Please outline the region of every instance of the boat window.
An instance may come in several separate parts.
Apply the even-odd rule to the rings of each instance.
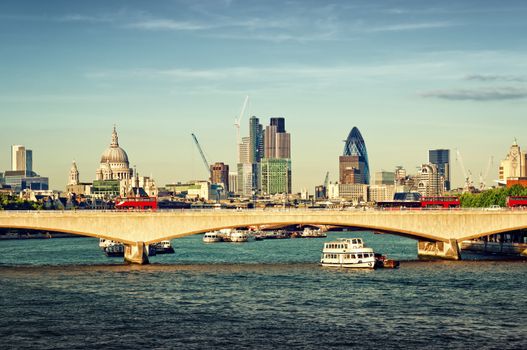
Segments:
[[[357,254],[357,258],[363,258],[363,254],[359,254],[361,253]]]

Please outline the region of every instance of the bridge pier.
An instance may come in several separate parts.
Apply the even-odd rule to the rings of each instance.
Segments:
[[[125,244],[124,259],[125,263],[134,264],[149,264],[148,253],[147,247],[145,246],[144,242],[136,242],[133,244]]]
[[[460,249],[457,240],[453,239],[450,239],[449,242],[437,241],[418,241],[418,257],[421,259],[436,259],[457,260],[461,260]]]

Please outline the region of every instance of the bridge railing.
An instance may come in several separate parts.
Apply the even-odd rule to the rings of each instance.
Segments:
[[[150,210],[132,209],[128,210],[116,209],[82,209],[60,210],[0,210],[0,215],[7,215],[15,213],[21,213],[30,214],[34,213],[43,214],[70,213],[119,213],[123,214],[128,213],[153,213],[157,212],[162,213],[204,212],[208,213],[221,212],[239,212],[243,213],[260,212],[264,213],[275,212],[325,212],[329,211],[360,212],[435,212],[493,212],[520,212],[527,211],[526,207],[502,208],[420,208],[422,207],[412,208],[399,207],[393,208],[359,208],[349,207],[341,208],[337,207],[333,208],[276,208],[257,208],[247,209],[243,208],[231,209],[224,208],[220,209],[216,208],[199,208],[165,209]]]

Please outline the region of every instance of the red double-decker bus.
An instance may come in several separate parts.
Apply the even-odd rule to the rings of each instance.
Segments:
[[[440,208],[456,208],[460,207],[460,202],[458,197],[452,196],[445,197],[441,196],[436,196],[432,197],[422,197],[420,201],[421,208],[427,208],[431,207]]]
[[[507,207],[511,207],[509,208],[516,207],[527,207],[527,196],[508,196],[506,202]]]
[[[133,197],[119,198],[121,197],[115,199],[115,209],[142,210],[157,210],[157,197]]]

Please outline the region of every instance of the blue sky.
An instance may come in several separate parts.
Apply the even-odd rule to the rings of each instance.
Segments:
[[[117,124],[121,144],[140,173],[153,176],[159,184],[207,177],[189,133],[196,133],[210,161],[223,161],[235,165],[235,119],[247,94],[251,102],[241,130],[247,133],[248,116],[257,115],[266,124],[271,116],[285,116],[287,130],[292,134],[294,190],[321,183],[327,170],[336,181],[343,141],[352,127],[357,125],[365,139],[373,172],[402,165],[411,171],[426,160],[430,148],[460,148],[467,167],[477,177],[493,154],[495,161],[490,177],[496,178],[498,164],[515,137],[526,148],[527,111],[527,3],[520,1],[182,1],[5,1],[0,2],[0,144],[0,171],[10,167],[10,144],[23,144],[34,150],[35,170],[49,177],[53,188],[64,188],[72,159],[77,161],[82,181],[93,181],[101,153],[109,145],[113,123]],[[460,168],[453,163],[454,185],[461,185]]]

